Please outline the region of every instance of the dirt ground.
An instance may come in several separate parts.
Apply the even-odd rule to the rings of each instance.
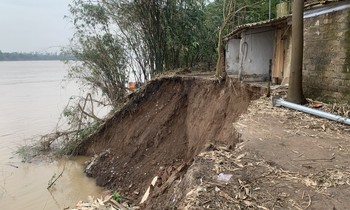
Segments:
[[[274,167],[281,172],[286,173],[272,181],[277,183],[272,187],[270,193],[277,191],[279,195],[285,194],[284,198],[288,205],[279,207],[283,209],[287,206],[291,209],[304,209],[307,207],[310,209],[348,209],[350,205],[348,198],[350,194],[350,170],[349,166],[350,132],[350,127],[345,125],[312,116],[285,108],[272,107],[270,99],[262,98],[251,103],[248,113],[241,116],[240,120],[235,123],[236,130],[241,134],[241,143],[237,145],[239,150],[248,154],[252,155]],[[276,203],[268,208],[273,208],[277,209]],[[323,109],[330,109],[324,105]]]
[[[173,186],[172,191],[157,200],[166,200],[160,205],[153,205],[160,203],[154,201],[150,209],[162,209],[166,204],[169,208],[174,205],[179,209],[348,209],[350,205],[349,197],[350,193],[350,170],[349,165],[350,127],[295,111],[283,108],[272,107],[271,99],[263,97],[257,100],[252,101],[246,113],[240,116],[239,120],[234,123],[234,127],[240,135],[239,142],[233,151],[224,145],[213,145],[196,157],[194,162],[180,181]],[[218,176],[221,173],[232,176],[229,181],[218,181]]]
[[[265,97],[257,98],[265,89],[251,86],[229,79],[221,84],[216,80],[193,77],[183,77],[178,76],[154,80],[144,88],[131,96],[130,102],[119,112],[106,122],[100,131],[91,137],[80,149],[80,154],[96,156],[86,171],[88,175],[96,178],[98,184],[119,192],[123,195],[124,206],[128,208],[157,209],[347,209],[350,204],[350,170],[348,161],[350,145],[350,127],[284,108],[272,107],[271,99]],[[142,196],[155,176],[159,176],[156,185],[151,187],[151,193],[146,203],[139,205]],[[273,94],[283,95],[283,89],[274,88]],[[328,109],[325,104],[321,109]]]

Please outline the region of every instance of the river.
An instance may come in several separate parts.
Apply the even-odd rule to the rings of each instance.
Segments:
[[[75,83],[71,83],[63,82],[64,77],[67,73],[68,67],[64,63],[57,61],[16,61],[14,62],[0,62],[0,209],[8,210],[37,209],[45,209],[49,210],[58,209],[63,209],[67,207],[72,207],[80,200],[86,200],[89,195],[96,197],[102,193],[102,189],[96,186],[94,180],[85,176],[83,172],[83,163],[86,158],[82,157],[77,157],[71,160],[62,160],[50,162],[32,163],[22,163],[20,158],[15,155],[18,146],[30,144],[32,138],[52,131],[55,127],[60,114],[71,95],[75,95],[79,93],[79,89]],[[54,174],[59,174],[63,169],[65,164],[65,169],[62,178],[59,179],[53,189],[50,191],[46,189],[50,180]]]

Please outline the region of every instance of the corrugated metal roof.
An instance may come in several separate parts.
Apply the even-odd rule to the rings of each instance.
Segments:
[[[253,29],[260,28],[268,26],[275,26],[280,24],[284,22],[288,23],[288,18],[291,18],[292,14],[285,16],[269,20],[252,23],[241,25],[233,29],[233,31],[224,37],[223,40],[227,41],[228,40],[242,31],[243,31],[249,28],[249,29]],[[305,1],[305,6],[310,5],[314,6],[317,5],[321,5],[334,2],[344,2],[343,4],[341,3],[337,5],[330,5],[331,9],[334,7],[338,7],[343,5],[348,5],[349,3],[348,1],[340,0],[311,0],[309,1]],[[304,18],[310,17],[313,13],[317,13],[316,15],[320,15],[318,13],[319,9],[314,9],[316,10],[306,10],[304,13]],[[320,10],[324,10],[324,6],[323,8]]]
[[[260,28],[268,26],[274,26],[278,25],[282,23],[286,23],[288,22],[288,18],[291,18],[291,15],[286,15],[288,16],[285,16],[269,20],[252,23],[242,25],[238,26],[230,33],[223,38],[224,40],[228,40],[230,39],[237,34],[249,28],[249,29],[253,29]]]

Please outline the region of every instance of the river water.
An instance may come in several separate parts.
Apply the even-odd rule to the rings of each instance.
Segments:
[[[69,206],[72,207],[80,200],[86,200],[89,195],[96,197],[102,193],[102,189],[96,186],[94,180],[85,176],[83,172],[83,163],[86,158],[82,157],[78,157],[71,160],[63,160],[51,162],[37,163],[22,163],[19,157],[16,156],[15,152],[20,145],[30,144],[30,138],[52,131],[55,127],[60,114],[71,95],[75,95],[79,93],[79,89],[75,83],[62,82],[67,72],[68,67],[60,61],[16,61],[14,62],[0,62],[0,209],[6,210],[37,209],[45,209],[50,210],[59,209],[63,209]],[[52,191],[46,189],[50,180],[54,174],[59,174],[65,165],[65,169],[63,175],[56,183]]]

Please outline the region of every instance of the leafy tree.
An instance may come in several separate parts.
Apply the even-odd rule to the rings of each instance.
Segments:
[[[216,67],[216,74],[215,72],[216,77],[220,77],[223,79],[225,78],[226,74],[223,70],[223,50],[224,52],[223,45],[223,35],[225,31],[229,25],[235,25],[235,22],[237,22],[237,15],[243,10],[252,6],[249,1],[242,1],[242,2],[231,0],[223,0],[222,3],[222,22],[218,32],[217,56],[218,56]]]
[[[75,33],[71,41],[71,45],[64,51],[72,55],[78,60],[71,63],[72,65],[69,71],[69,78],[80,81],[86,89],[83,92],[88,94],[84,97],[80,96],[76,97],[72,97],[61,115],[65,118],[61,118],[55,132],[45,135],[40,139],[43,149],[48,149],[55,147],[60,154],[72,154],[80,143],[88,136],[97,130],[104,120],[95,115],[94,106],[102,104],[116,110],[124,101],[126,97],[128,75],[126,49],[115,28],[111,23],[111,19],[106,10],[105,5],[98,1],[74,0],[70,6],[71,20],[75,28]],[[63,130],[58,126],[62,124],[62,119],[66,120],[69,126]],[[96,98],[102,94],[102,98]]]
[[[156,74],[165,70],[183,67],[193,66],[198,63],[207,62],[212,56],[212,51],[208,50],[208,45],[211,41],[212,37],[205,23],[206,17],[205,13],[206,1],[202,0],[153,0],[149,1],[143,0],[105,0],[104,2],[107,6],[112,18],[119,28],[123,37],[137,59],[136,60],[143,72],[147,71],[152,74]],[[138,48],[142,45],[142,49]]]
[[[78,78],[85,85],[93,89],[101,92],[108,100],[111,105],[115,107],[124,99],[127,91],[126,85],[129,73],[126,67],[127,58],[126,57],[124,45],[110,24],[110,18],[107,14],[103,4],[95,1],[74,0],[70,7],[70,11],[72,15],[72,21],[76,31],[71,42],[71,46],[68,50],[78,61],[70,70],[69,74],[70,78]]]

